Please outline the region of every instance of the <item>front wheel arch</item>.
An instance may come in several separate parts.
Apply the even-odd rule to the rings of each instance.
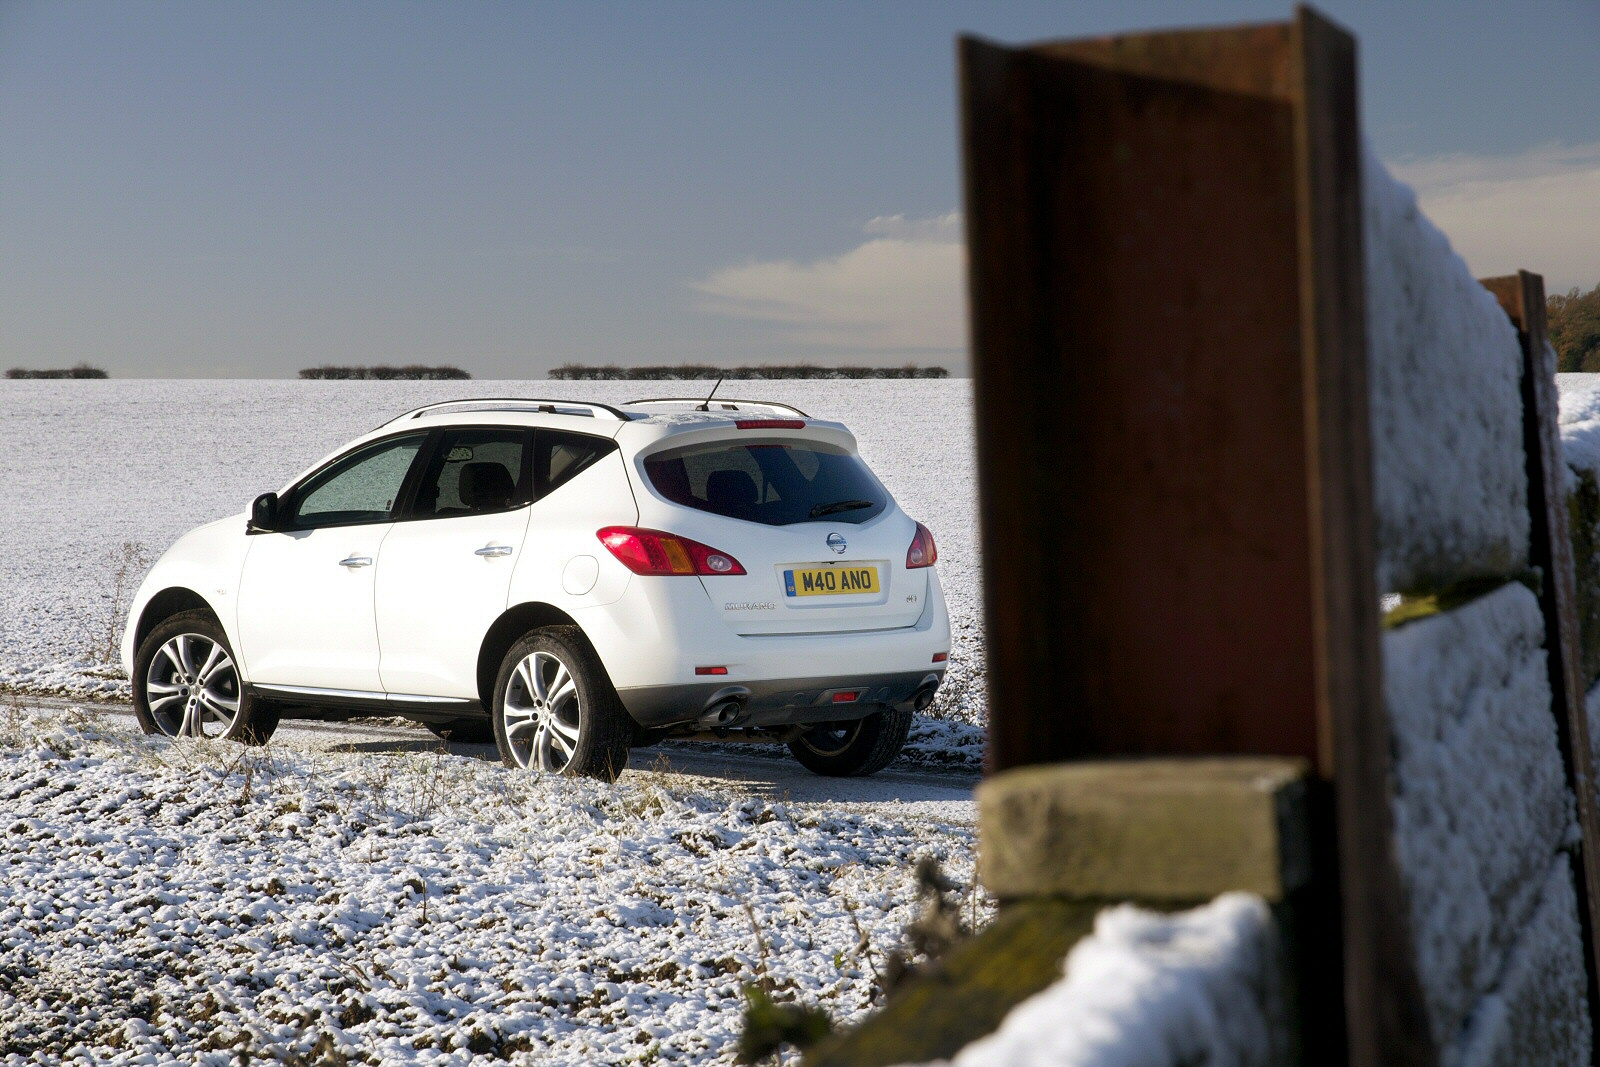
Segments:
[[[221,626],[220,616],[209,602],[194,590],[180,586],[172,586],[162,590],[149,599],[142,611],[136,625],[132,644],[135,651],[141,646],[151,630],[173,616],[188,611],[200,610],[208,613]]]
[[[267,743],[277,726],[282,709],[254,695],[244,680],[230,641],[214,613],[207,607],[170,615],[152,626],[136,651],[131,683],[135,717],[145,734],[212,737],[256,745]],[[216,714],[212,721],[223,723],[222,731],[207,734],[204,726],[206,710]],[[185,644],[197,649],[193,657],[185,651]],[[219,717],[231,706],[231,715],[224,720]]]

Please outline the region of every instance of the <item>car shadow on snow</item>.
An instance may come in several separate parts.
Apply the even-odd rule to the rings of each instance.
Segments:
[[[831,778],[818,776],[795,763],[782,750],[770,747],[762,749],[684,743],[668,744],[633,750],[628,765],[628,777],[664,773],[713,780],[744,793],[781,801],[814,802],[839,801],[884,802],[950,801],[968,798],[979,777],[974,773],[906,765],[893,766],[873,776],[861,778]],[[352,741],[329,747],[339,751],[357,753],[446,753],[491,762],[499,761],[498,751],[492,744],[447,742],[430,735]]]

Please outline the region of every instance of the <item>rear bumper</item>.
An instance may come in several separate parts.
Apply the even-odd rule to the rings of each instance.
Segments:
[[[724,689],[742,701],[748,714],[741,725],[778,725],[847,719],[911,700],[930,678],[936,687],[947,665],[933,656],[950,651],[951,638],[947,613],[937,578],[930,573],[927,602],[916,625],[891,629],[809,634],[739,635],[731,630],[699,583],[675,578],[633,578],[622,598],[613,604],[582,609],[571,613],[594,647],[629,713],[648,729],[696,722]],[[858,700],[834,705],[831,694],[839,690],[861,690]],[[695,668],[720,668],[727,674],[697,676]]]
[[[738,718],[727,725],[742,727],[771,727],[861,718],[887,707],[911,703],[921,689],[936,690],[944,675],[943,669],[932,670],[730,683],[725,677],[705,682],[639,687],[617,691],[629,714],[644,727],[653,728],[692,724],[711,709],[732,700],[739,704]],[[855,692],[854,700],[836,701],[835,696]]]

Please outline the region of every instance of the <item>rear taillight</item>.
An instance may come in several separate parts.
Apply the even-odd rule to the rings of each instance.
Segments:
[[[760,429],[804,429],[807,423],[803,420],[781,419],[740,419],[735,422],[736,427],[741,430]]]
[[[937,561],[937,548],[932,534],[920,521],[916,526],[916,534],[908,550],[906,564],[908,569],[922,568],[931,566]]]
[[[743,575],[747,572],[734,557],[691,539],[655,530],[624,527],[608,527],[597,531],[597,537],[616,558],[636,574],[651,576],[678,575]]]

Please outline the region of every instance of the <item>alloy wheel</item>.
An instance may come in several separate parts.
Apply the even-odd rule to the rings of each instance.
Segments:
[[[553,653],[541,650],[531,653],[518,664],[507,687],[503,707],[504,728],[511,752],[518,766],[554,773],[563,771],[572,759],[579,741],[583,711],[576,680],[566,664]]]
[[[162,732],[170,736],[219,738],[232,728],[239,713],[241,698],[238,671],[230,655],[220,643],[200,634],[181,633],[162,644],[151,661],[145,677],[145,693],[151,717]]]

